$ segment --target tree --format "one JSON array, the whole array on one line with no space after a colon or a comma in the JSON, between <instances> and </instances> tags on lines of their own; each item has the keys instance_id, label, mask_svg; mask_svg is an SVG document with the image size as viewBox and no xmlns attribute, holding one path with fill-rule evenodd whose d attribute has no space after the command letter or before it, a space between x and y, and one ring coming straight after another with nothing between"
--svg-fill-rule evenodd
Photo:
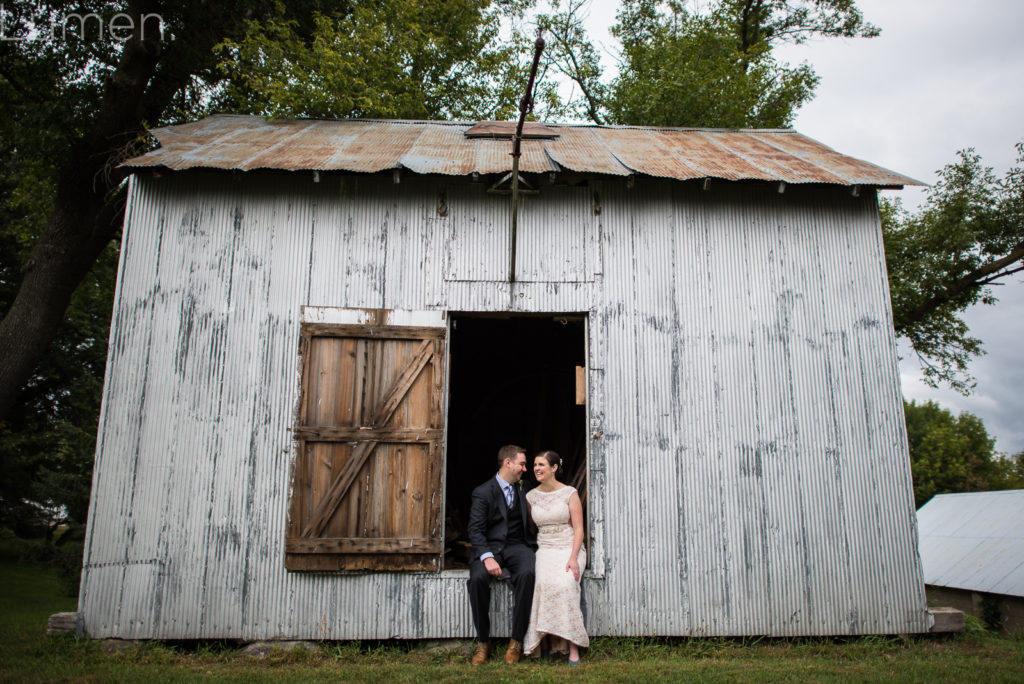
<instances>
[{"instance_id":1,"label":"tree","mask_svg":"<svg viewBox=\"0 0 1024 684\"><path fill-rule=\"evenodd\" d=\"M543 118L550 120L566 117L585 118L599 124L605 124L604 105L609 87L601 82L602 71L597 51L589 38L583 23L590 0L567 0L564 10L560 8L559 1L554 0L552 14L541 13L536 18L537 25L548 38L541 65L542 69L537 80L540 91L538 95L544 110ZM548 72L562 76L580 90L580 94L571 93L566 101L558 94L558 89L547 76Z\"/></svg>"},{"instance_id":2,"label":"tree","mask_svg":"<svg viewBox=\"0 0 1024 684\"><path fill-rule=\"evenodd\" d=\"M2 140L9 155L3 162L4 204L26 189L23 177L45 186L46 207L35 209L47 217L32 235L17 238L32 244L32 253L19 260L18 285L0 324L0 418L6 417L56 334L73 293L105 247L117 236L123 215L125 173L119 162L144 150L146 127L193 119L214 108L284 114L441 117L503 111L515 101L499 76L510 71L506 52L496 48L498 13L491 5L518 12L525 0L459 0L418 3L406 0L289 3L251 2L240 8L229 2L136 0L86 3L84 10L64 0L40 4L24 0L4 5L5 35L19 39L0 42L0 89L7 107ZM115 39L103 31L114 24L118 12L130 18L149 17ZM78 36L72 19L70 34L63 32L73 6L78 17L93 16L88 29L99 33ZM280 87L291 78L292 90Z\"/></svg>"},{"instance_id":3,"label":"tree","mask_svg":"<svg viewBox=\"0 0 1024 684\"><path fill-rule=\"evenodd\" d=\"M513 113L521 84L517 45L502 45L498 37L502 16L522 10L519 3L497 6L490 0L376 0L352 5L348 13L314 14L312 30L304 35L297 20L283 16L248 22L242 39L224 41L219 49L221 71L228 77L222 106L230 111L279 116L411 118L422 119L505 118Z\"/></svg>"},{"instance_id":4,"label":"tree","mask_svg":"<svg viewBox=\"0 0 1024 684\"><path fill-rule=\"evenodd\" d=\"M165 3L152 0L135 0L128 2L94 2L81 9L68 2L39 3L23 1L5 5L5 29L22 40L5 40L0 47L0 83L7 109L3 136L14 156L4 160L3 175L15 194L25 186L16 180L24 168L36 170L49 198L29 255L20 263L18 286L0 324L0 417L6 418L58 331L72 294L120 229L123 212L125 172L117 167L120 161L145 148L141 140L146 125L176 119L178 105L195 105L196 82L211 74L215 63L212 46L240 27L243 19L231 6L200 2ZM132 20L133 29L107 34L119 11ZM169 41L171 32L181 39ZM253 11L264 9L254 2Z\"/></svg>"},{"instance_id":5,"label":"tree","mask_svg":"<svg viewBox=\"0 0 1024 684\"><path fill-rule=\"evenodd\" d=\"M992 489L999 490L1024 489L1024 450L1016 454L1002 457L998 460L998 472L992 482Z\"/></svg>"},{"instance_id":6,"label":"tree","mask_svg":"<svg viewBox=\"0 0 1024 684\"><path fill-rule=\"evenodd\" d=\"M854 0L723 0L720 4L721 10L730 22L743 50L763 42L774 44L781 42L802 43L813 37L874 37L880 34L879 28L865 21Z\"/></svg>"},{"instance_id":7,"label":"tree","mask_svg":"<svg viewBox=\"0 0 1024 684\"><path fill-rule=\"evenodd\" d=\"M908 340L922 365L925 381L933 387L942 382L967 395L974 385L966 370L971 357L983 353L980 340L971 336L961 314L974 303L993 304L997 301L991 287L1013 274L1024 271L1024 143L1017 143L1018 161L1000 180L996 178L991 168L981 166L981 158L972 148L958 153L958 160L938 172L939 180L930 190L921 210L911 215L898 201L882 200L880 207L896 334Z\"/></svg>"},{"instance_id":8,"label":"tree","mask_svg":"<svg viewBox=\"0 0 1024 684\"><path fill-rule=\"evenodd\" d=\"M118 252L116 244L111 244L103 252L74 295L58 334L9 415L9 419L0 425L0 520L23 536L35 536L44 524L49 535L59 523L84 523L88 509L97 419L100 407Z\"/></svg>"},{"instance_id":9,"label":"tree","mask_svg":"<svg viewBox=\"0 0 1024 684\"><path fill-rule=\"evenodd\" d=\"M625 4L615 31L623 42L624 68L612 86L608 105L610 119L618 123L668 126L741 127L783 127L790 123L797 109L811 97L819 79L807 64L791 68L780 64L772 57L772 45L764 39L745 45L736 33L736 25L729 16L721 12L706 16L677 10L666 17L643 15L654 8L648 2Z\"/></svg>"},{"instance_id":10,"label":"tree","mask_svg":"<svg viewBox=\"0 0 1024 684\"><path fill-rule=\"evenodd\" d=\"M865 21L853 0L717 0L703 12L691 12L678 0L623 0L613 32L623 45L619 77L604 85L596 53L581 26L585 0L570 0L563 11L541 16L539 23L554 35L548 64L578 85L581 94L568 107L598 123L674 126L745 127L779 127L789 125L797 109L811 97L819 78L807 63L792 67L778 62L773 55L774 47L785 42L800 43L811 37L870 37L878 34L878 29Z\"/></svg>"},{"instance_id":11,"label":"tree","mask_svg":"<svg viewBox=\"0 0 1024 684\"><path fill-rule=\"evenodd\" d=\"M1024 487L1021 465L1021 455L1008 459L994 451L995 440L989 436L981 419L965 411L955 417L951 412L930 401L923 404L905 401L904 406L916 505L920 507L938 493L982 491Z\"/></svg>"},{"instance_id":12,"label":"tree","mask_svg":"<svg viewBox=\"0 0 1024 684\"><path fill-rule=\"evenodd\" d=\"M499 73L506 55L495 48L497 17L490 0L431 1L424 5L405 0L270 2L233 3L198 0L169 3L147 0L73 3L55 0L45 3L18 1L3 4L4 41L0 41L0 92L6 112L0 130L0 308L4 313L0 332L0 520L11 524L34 517L66 517L84 522L104 365L127 173L117 164L147 148L148 127L191 120L214 110L333 115L442 117L488 109L502 97ZM266 76L277 71L355 96L346 106L320 107L314 88L301 91L307 105L265 96ZM331 66L330 79L311 69L311 58ZM519 7L515 0L499 1L503 8Z\"/></svg>"},{"instance_id":13,"label":"tree","mask_svg":"<svg viewBox=\"0 0 1024 684\"><path fill-rule=\"evenodd\" d=\"M107 25L98 13L81 24L62 22L71 3L12 3L4 6L4 40L0 45L0 91L6 113L0 130L0 306L6 315L0 327L0 384L0 416L0 519L23 532L42 521L52 523L70 517L84 521L104 366L117 251L110 241L119 229L120 181L112 168L131 136L116 137L126 119L116 114L116 103L132 102L130 79L150 44L140 40L124 50L123 70L116 67L119 42L106 36ZM109 143L116 152L104 160L100 151ZM151 40L159 37L159 26L150 21ZM106 19L112 18L112 7L98 6ZM123 77L105 85L104 79L113 74ZM67 204L55 211L58 200Z\"/></svg>"}]
</instances>

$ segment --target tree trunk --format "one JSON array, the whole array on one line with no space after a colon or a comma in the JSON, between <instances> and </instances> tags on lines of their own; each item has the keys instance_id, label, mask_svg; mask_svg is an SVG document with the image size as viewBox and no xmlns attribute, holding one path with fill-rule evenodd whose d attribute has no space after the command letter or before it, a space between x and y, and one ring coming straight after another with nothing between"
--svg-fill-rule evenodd
<instances>
[{"instance_id":1,"label":"tree trunk","mask_svg":"<svg viewBox=\"0 0 1024 684\"><path fill-rule=\"evenodd\" d=\"M69 152L58 179L55 207L24 268L21 286L0 327L0 420L5 419L57 333L73 293L110 240L117 236L122 221L125 196L119 187L127 174L116 166L142 150L136 148L147 124L159 123L173 99L196 73L212 74L217 60L212 48L226 37L234 35L247 20L274 11L274 3L253 0L241 13L233 3L199 2L179 3L171 10L160 0L136 0L129 3L128 16L150 16L149 23L136 25L133 37L125 42L117 67L108 79L101 107L91 128ZM164 11L173 11L188 34L168 45L166 53L162 51L160 27L154 23Z\"/></svg>"},{"instance_id":2,"label":"tree trunk","mask_svg":"<svg viewBox=\"0 0 1024 684\"><path fill-rule=\"evenodd\" d=\"M142 130L143 100L147 85L154 74L161 47L155 39L141 40L138 36L126 42L118 66L109 79L101 108L91 129L73 148L63 166L58 182L54 209L25 266L21 285L11 307L0 324L0 356L5 360L0 369L0 420L6 417L57 333L73 293L103 249L116 234L123 212L123 199L117 191L126 174L115 168Z\"/></svg>"}]
</instances>

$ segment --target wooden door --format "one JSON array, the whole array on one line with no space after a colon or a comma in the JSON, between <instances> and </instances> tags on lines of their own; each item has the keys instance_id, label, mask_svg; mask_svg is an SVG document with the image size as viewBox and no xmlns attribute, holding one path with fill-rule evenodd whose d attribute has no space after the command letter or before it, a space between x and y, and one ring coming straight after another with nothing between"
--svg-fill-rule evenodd
<instances>
[{"instance_id":1,"label":"wooden door","mask_svg":"<svg viewBox=\"0 0 1024 684\"><path fill-rule=\"evenodd\" d=\"M306 308L301 333L302 392L294 434L297 444L286 545L286 567L291 570L435 570L440 560L444 358L444 312L402 312L398 311Z\"/></svg>"}]
</instances>

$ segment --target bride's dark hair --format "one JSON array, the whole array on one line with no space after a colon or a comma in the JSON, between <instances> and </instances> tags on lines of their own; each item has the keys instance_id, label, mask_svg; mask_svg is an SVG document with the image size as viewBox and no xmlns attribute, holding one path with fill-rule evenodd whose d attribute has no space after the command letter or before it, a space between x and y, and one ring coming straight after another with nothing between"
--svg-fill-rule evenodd
<instances>
[{"instance_id":1,"label":"bride's dark hair","mask_svg":"<svg viewBox=\"0 0 1024 684\"><path fill-rule=\"evenodd\" d=\"M561 468L561 457L555 452L548 449L537 454L534 458L543 457L552 468L556 481L558 478L558 472Z\"/></svg>"}]
</instances>

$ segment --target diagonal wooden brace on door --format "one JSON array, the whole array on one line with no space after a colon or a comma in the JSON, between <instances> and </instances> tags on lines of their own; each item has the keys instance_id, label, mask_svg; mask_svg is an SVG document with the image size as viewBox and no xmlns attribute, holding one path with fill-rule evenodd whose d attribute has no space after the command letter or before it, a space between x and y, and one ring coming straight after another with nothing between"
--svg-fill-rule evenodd
<instances>
[{"instance_id":1,"label":"diagonal wooden brace on door","mask_svg":"<svg viewBox=\"0 0 1024 684\"><path fill-rule=\"evenodd\" d=\"M302 537L319 537L335 512L354 481L358 473L380 440L373 439L376 429L384 428L422 371L434 354L433 340L427 339L420 344L411 360L402 371L375 411L368 426L363 427L367 433L367 440L360 442L326 494L316 507L302 533Z\"/></svg>"}]
</instances>

